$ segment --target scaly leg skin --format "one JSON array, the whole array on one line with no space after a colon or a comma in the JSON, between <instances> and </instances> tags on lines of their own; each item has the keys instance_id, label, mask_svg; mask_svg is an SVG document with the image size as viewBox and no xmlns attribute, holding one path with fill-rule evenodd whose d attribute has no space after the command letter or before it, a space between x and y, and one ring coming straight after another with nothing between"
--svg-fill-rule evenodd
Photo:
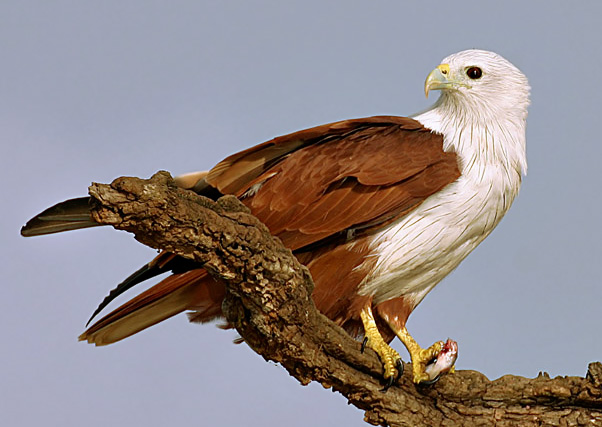
<instances>
[{"instance_id":1,"label":"scaly leg skin","mask_svg":"<svg viewBox=\"0 0 602 427\"><path fill-rule=\"evenodd\" d=\"M375 351L379 357L384 367L384 377L386 384L383 391L385 391L400 377L403 372L403 366L399 354L385 342L380 333L377 326L370 306L366 306L360 313L362 322L364 327L365 335L364 345L367 344L367 346Z\"/></svg>"},{"instance_id":2,"label":"scaly leg skin","mask_svg":"<svg viewBox=\"0 0 602 427\"><path fill-rule=\"evenodd\" d=\"M396 331L397 336L403 343L407 349L411 357L413 372L413 380L415 384L424 383L428 384L436 382L440 374L447 372L453 372L454 368L453 365L457 356L457 344L449 339L447 343L440 341L435 343L427 349L422 349L410 334L405 327ZM428 364L441 355L449 351L448 347L452 342L455 347L453 358L449 358L447 363L452 363L443 371L429 374L426 369Z\"/></svg>"}]
</instances>

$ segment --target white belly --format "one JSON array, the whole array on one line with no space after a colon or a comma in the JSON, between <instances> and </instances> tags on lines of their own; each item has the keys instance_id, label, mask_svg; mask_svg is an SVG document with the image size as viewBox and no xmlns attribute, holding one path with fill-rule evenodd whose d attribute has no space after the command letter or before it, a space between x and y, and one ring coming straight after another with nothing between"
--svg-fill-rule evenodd
<instances>
[{"instance_id":1,"label":"white belly","mask_svg":"<svg viewBox=\"0 0 602 427\"><path fill-rule=\"evenodd\" d=\"M457 266L496 226L509 208L518 190L520 183L520 174L508 175L503 168L489 165L485 168L477 168L470 171L464 171L459 179L425 201L416 210L389 226L378 234L373 245L375 255L380 257L376 267L360 287L360 294L374 296L374 304L405 295L418 304L431 289Z\"/></svg>"}]
</instances>

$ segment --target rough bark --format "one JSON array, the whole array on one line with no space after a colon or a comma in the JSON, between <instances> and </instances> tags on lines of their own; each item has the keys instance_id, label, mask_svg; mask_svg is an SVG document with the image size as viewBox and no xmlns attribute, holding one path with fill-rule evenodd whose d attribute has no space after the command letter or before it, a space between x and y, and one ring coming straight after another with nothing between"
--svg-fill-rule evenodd
<instances>
[{"instance_id":1,"label":"rough bark","mask_svg":"<svg viewBox=\"0 0 602 427\"><path fill-rule=\"evenodd\" d=\"M350 403L365 411L365 421L375 425L408 426L441 426L470 425L479 426L602 425L602 365L598 362L590 364L587 376L549 378L545 373L533 379L509 375L492 381L477 371L461 371L445 376L433 386L417 387L410 381L410 366L397 385L382 393L382 367L372 350L360 351L360 344L316 310L310 296L313 286L309 271L233 196L224 196L216 202L176 187L169 173L159 172L150 179L119 178L111 184L93 184L90 188L93 218L98 222L131 232L144 244L157 249L164 249L199 262L217 279L225 283L228 291L223 306L224 314L251 348L266 359L280 363L303 384L316 381L343 394Z\"/></svg>"}]
</instances>

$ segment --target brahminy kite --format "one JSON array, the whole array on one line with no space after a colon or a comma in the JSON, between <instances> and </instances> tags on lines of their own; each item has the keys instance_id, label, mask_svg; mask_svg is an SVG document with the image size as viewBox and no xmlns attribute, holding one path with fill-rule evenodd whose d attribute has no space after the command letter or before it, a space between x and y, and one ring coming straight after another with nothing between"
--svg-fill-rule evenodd
<instances>
[{"instance_id":1,"label":"brahminy kite","mask_svg":"<svg viewBox=\"0 0 602 427\"><path fill-rule=\"evenodd\" d=\"M525 131L530 89L526 78L516 67L496 53L480 50L467 50L446 57L426 78L425 93L440 90L440 97L430 109L411 117L381 116L340 121L281 136L228 157L207 172L191 173L175 179L179 186L214 199L227 193L237 196L309 269L316 285L312 297L319 311L375 350L383 363L387 387L394 382L402 370L400 355L387 344L397 335L409 351L415 383L430 382L453 367L458 345L450 340L422 349L405 329L408 316L431 290L463 260L498 224L515 199L527 168ZM136 284L167 271L173 274L96 322L79 337L98 346L116 342L185 310L193 322L205 322L222 317L221 303L226 291L223 284L213 279L201 265L165 251L122 282L100 305L93 317L114 298ZM21 230L25 237L99 225L89 215L89 197L62 202L34 217ZM446 360L441 368L437 368L438 360Z\"/></svg>"}]
</instances>

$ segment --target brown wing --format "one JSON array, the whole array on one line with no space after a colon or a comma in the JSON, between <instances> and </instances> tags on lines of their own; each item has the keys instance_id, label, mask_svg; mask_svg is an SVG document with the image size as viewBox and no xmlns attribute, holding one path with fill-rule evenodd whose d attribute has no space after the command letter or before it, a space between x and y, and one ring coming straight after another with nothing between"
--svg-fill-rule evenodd
<instances>
[{"instance_id":1,"label":"brown wing","mask_svg":"<svg viewBox=\"0 0 602 427\"><path fill-rule=\"evenodd\" d=\"M444 153L442 136L431 132L412 119L385 116L339 122L280 137L230 157L211 170L205 180L223 192L231 192L242 198L244 202L261 221L291 249L296 250L339 233L380 226L409 212L427 198L458 178L460 174L455 153Z\"/></svg>"},{"instance_id":2,"label":"brown wing","mask_svg":"<svg viewBox=\"0 0 602 427\"><path fill-rule=\"evenodd\" d=\"M370 248L364 233L363 244L345 245L331 244L316 246L332 236L345 235L350 231L379 227L409 212L427 198L458 178L460 174L455 153L445 153L442 148L442 137L429 131L414 120L396 117L375 117L365 119L349 120L321 126L274 139L225 159L207 174L187 176L184 186L203 193L214 191L236 194L289 248L296 250L302 261L310 267L316 283L314 294L319 308L326 314L351 330L357 329L351 305L357 304L353 297L355 289L366 273L359 268ZM186 309L198 310L200 322L214 317L221 307L219 293L211 288L213 283L201 268L172 276L110 313L90 328L79 338L100 344L114 342ZM172 261L172 256L163 254L158 259ZM336 288L338 281L344 288ZM341 257L349 261L342 264Z\"/></svg>"}]
</instances>

